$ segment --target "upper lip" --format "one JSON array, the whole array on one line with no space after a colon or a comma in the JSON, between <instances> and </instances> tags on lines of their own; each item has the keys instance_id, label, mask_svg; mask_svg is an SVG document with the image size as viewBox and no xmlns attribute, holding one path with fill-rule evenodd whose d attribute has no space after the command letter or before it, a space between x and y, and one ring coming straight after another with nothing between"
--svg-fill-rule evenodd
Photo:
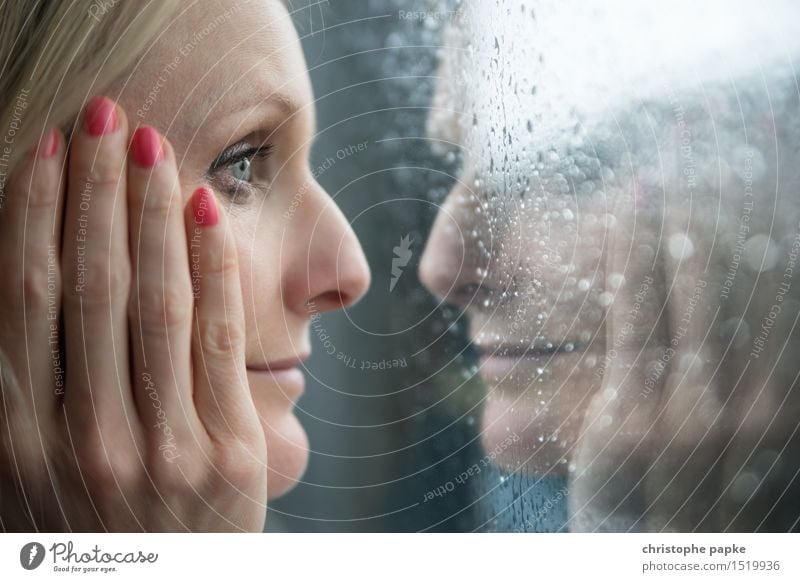
<instances>
[{"instance_id":1,"label":"upper lip","mask_svg":"<svg viewBox=\"0 0 800 582\"><path fill-rule=\"evenodd\" d=\"M527 344L523 343L509 344L498 343L492 344L485 344L473 343L473 345L480 355L486 357L503 357L507 358L540 357L547 356L559 353L567 353L577 351L583 347L581 342L565 340L560 342L544 340L538 341L539 340Z\"/></svg>"},{"instance_id":2,"label":"upper lip","mask_svg":"<svg viewBox=\"0 0 800 582\"><path fill-rule=\"evenodd\" d=\"M278 371L291 369L299 366L310 356L307 354L301 354L293 357L257 364L248 364L246 369L253 371Z\"/></svg>"}]
</instances>

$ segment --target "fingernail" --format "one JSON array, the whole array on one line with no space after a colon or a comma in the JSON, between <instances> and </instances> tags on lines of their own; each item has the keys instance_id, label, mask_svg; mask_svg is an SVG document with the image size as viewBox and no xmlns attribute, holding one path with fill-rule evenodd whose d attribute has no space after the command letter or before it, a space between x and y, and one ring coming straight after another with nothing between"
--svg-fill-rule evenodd
<instances>
[{"instance_id":1,"label":"fingernail","mask_svg":"<svg viewBox=\"0 0 800 582\"><path fill-rule=\"evenodd\" d=\"M200 187L193 193L192 200L192 207L195 222L201 226L213 226L217 224L219 220L219 215L214 194L208 187Z\"/></svg>"},{"instance_id":2,"label":"fingernail","mask_svg":"<svg viewBox=\"0 0 800 582\"><path fill-rule=\"evenodd\" d=\"M33 153L40 159L47 159L54 156L58 148L58 133L55 128L51 128L46 134L42 136Z\"/></svg>"},{"instance_id":3,"label":"fingernail","mask_svg":"<svg viewBox=\"0 0 800 582\"><path fill-rule=\"evenodd\" d=\"M118 128L118 121L115 103L106 97L102 96L95 96L87 106L84 117L84 126L86 131L92 136L98 136L113 132Z\"/></svg>"},{"instance_id":4,"label":"fingernail","mask_svg":"<svg viewBox=\"0 0 800 582\"><path fill-rule=\"evenodd\" d=\"M137 164L144 167L149 168L155 167L158 163L164 159L164 154L162 144L161 137L157 130L150 126L140 126L134 133L131 147L133 157Z\"/></svg>"}]
</instances>

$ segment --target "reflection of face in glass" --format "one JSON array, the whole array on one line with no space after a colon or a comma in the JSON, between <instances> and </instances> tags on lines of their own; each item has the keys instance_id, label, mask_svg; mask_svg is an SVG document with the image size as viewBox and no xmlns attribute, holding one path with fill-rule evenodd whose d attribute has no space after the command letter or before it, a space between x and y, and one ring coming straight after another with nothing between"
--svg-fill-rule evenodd
<instances>
[{"instance_id":1,"label":"reflection of face in glass","mask_svg":"<svg viewBox=\"0 0 800 582\"><path fill-rule=\"evenodd\" d=\"M434 134L462 148L464 170L438 216L421 267L421 278L435 294L464 308L470 316L470 338L480 357L479 372L488 387L481 435L486 450L497 451L495 458L507 470L522 467L537 473L565 474L587 400L597 388L597 370L606 350L603 320L607 286L618 285L617 277L607 281L603 259L612 218L608 191L615 183L615 173L589 148L581 147L585 132L576 119L572 120L566 145L552 137L552 131L567 122L560 111L547 112L537 77L547 73L533 44L516 44L532 32L535 22L523 3L522 16L499 20L483 13L485 7L473 6L463 14L464 29L450 40L455 48L442 65L442 77L463 81L451 94L452 83L441 83L430 125ZM457 119L443 112L452 111L454 107L463 113ZM513 445L498 448L512 434Z\"/></svg>"},{"instance_id":2,"label":"reflection of face in glass","mask_svg":"<svg viewBox=\"0 0 800 582\"><path fill-rule=\"evenodd\" d=\"M569 171L593 171L573 165L558 172L542 162L536 178L514 186L513 195L497 194L484 173L474 170L465 175L446 200L437 219L422 266L422 278L433 292L466 309L470 317L470 339L480 355L479 373L491 389L486 399L482 436L487 450L492 450L510 434L519 436L518 445L504 449L497 459L512 469L522 464L539 472L565 472L568 450L581 423L581 411L592 391L593 377L604 352L603 312L605 272L602 260L610 217L600 171L595 167L597 183L585 179L580 192L575 192L567 177Z\"/></svg>"},{"instance_id":3,"label":"reflection of face in glass","mask_svg":"<svg viewBox=\"0 0 800 582\"><path fill-rule=\"evenodd\" d=\"M470 339L480 355L480 373L487 386L482 431L483 445L501 469L569 476L570 529L753 529L757 526L791 529L797 504L783 509L780 525L764 526L791 486L797 463L787 462L786 451L796 446L798 399L791 391L800 365L785 352L800 346L796 324L800 286L795 284L800 208L792 185L797 179L797 91L786 63L786 47L773 41L775 21L745 20L736 10L707 7L676 27L674 6L660 11L655 4L628 10L614 4L573 7L533 1L499 7L470 3L449 42L429 126L436 139L460 147L465 168L437 217L421 266L422 281L439 296L464 308L470 317ZM726 21L723 33L709 22ZM746 47L762 47L757 57Z\"/></svg>"}]
</instances>

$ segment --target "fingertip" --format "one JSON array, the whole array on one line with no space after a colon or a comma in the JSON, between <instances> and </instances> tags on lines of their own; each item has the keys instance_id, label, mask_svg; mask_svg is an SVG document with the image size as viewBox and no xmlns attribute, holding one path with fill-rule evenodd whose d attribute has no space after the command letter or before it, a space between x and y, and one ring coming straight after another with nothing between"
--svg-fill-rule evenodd
<instances>
[{"instance_id":1,"label":"fingertip","mask_svg":"<svg viewBox=\"0 0 800 582\"><path fill-rule=\"evenodd\" d=\"M210 187L204 185L197 188L193 193L190 202L194 224L201 227L212 227L217 225L220 221L220 209L213 191Z\"/></svg>"},{"instance_id":2,"label":"fingertip","mask_svg":"<svg viewBox=\"0 0 800 582\"><path fill-rule=\"evenodd\" d=\"M29 155L40 160L45 160L53 158L59 151L62 141L61 133L57 128L53 127L44 132L37 143L29 152Z\"/></svg>"},{"instance_id":3,"label":"fingertip","mask_svg":"<svg viewBox=\"0 0 800 582\"><path fill-rule=\"evenodd\" d=\"M90 100L85 109L83 119L83 126L85 131L90 135L95 137L116 131L118 127L118 117L116 111L116 106L114 102L105 96L95 96Z\"/></svg>"},{"instance_id":4,"label":"fingertip","mask_svg":"<svg viewBox=\"0 0 800 582\"><path fill-rule=\"evenodd\" d=\"M130 150L133 161L140 167L149 169L153 168L166 159L164 143L165 139L161 135L154 127L147 125L141 125L134 132L131 139L131 146Z\"/></svg>"}]
</instances>

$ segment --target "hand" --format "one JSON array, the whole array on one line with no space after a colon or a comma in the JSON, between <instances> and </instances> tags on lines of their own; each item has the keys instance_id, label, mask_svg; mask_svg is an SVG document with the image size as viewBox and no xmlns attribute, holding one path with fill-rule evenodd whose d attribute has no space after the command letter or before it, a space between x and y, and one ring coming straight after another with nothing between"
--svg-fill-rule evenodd
<instances>
[{"instance_id":1,"label":"hand","mask_svg":"<svg viewBox=\"0 0 800 582\"><path fill-rule=\"evenodd\" d=\"M125 113L109 99L94 98L72 134L69 156L63 135L55 129L43 137L37 148L18 163L7 184L6 203L0 213L0 264L5 280L0 287L0 357L2 400L0 411L0 522L5 531L262 531L266 508L266 443L247 383L244 352L245 328L236 249L225 213L208 188L195 191L185 211L173 149L153 128L141 127L130 136Z\"/></svg>"},{"instance_id":2,"label":"hand","mask_svg":"<svg viewBox=\"0 0 800 582\"><path fill-rule=\"evenodd\" d=\"M749 240L768 240L787 230L794 215L789 197L778 205L762 204L751 211L742 203L740 186L734 183L688 196L678 185L668 181L661 199L660 189L638 190L638 205L632 193L616 192L616 219L606 272L624 274L625 280L607 314L606 327L607 358L601 385L588 406L578 446L569 497L571 530L589 531L786 531L796 527L797 462L784 452L795 446L799 397L793 387L800 372L800 364L790 348L795 335L797 288L786 284L792 265L787 245L776 255L774 268L752 271L766 252L752 253L750 265L732 262L734 243L746 224ZM775 183L758 184L760 191L779 191Z\"/></svg>"},{"instance_id":3,"label":"hand","mask_svg":"<svg viewBox=\"0 0 800 582\"><path fill-rule=\"evenodd\" d=\"M710 214L711 197L695 196L694 207L680 203L680 190L674 187L665 203L655 192L640 185L627 192L614 193L616 223L611 232L606 273L623 275L624 281L609 308L606 320L606 354L601 385L587 407L577 454L570 501L572 529L587 531L690 531L697 528L716 530L714 506L720 494L717 461L728 438L732 418L723 411L722 386L717 368L723 354L714 323L723 268L703 269L714 260L709 254L714 247L697 216L690 216L688 209L701 216ZM679 244L693 245L691 253Z\"/></svg>"}]
</instances>

